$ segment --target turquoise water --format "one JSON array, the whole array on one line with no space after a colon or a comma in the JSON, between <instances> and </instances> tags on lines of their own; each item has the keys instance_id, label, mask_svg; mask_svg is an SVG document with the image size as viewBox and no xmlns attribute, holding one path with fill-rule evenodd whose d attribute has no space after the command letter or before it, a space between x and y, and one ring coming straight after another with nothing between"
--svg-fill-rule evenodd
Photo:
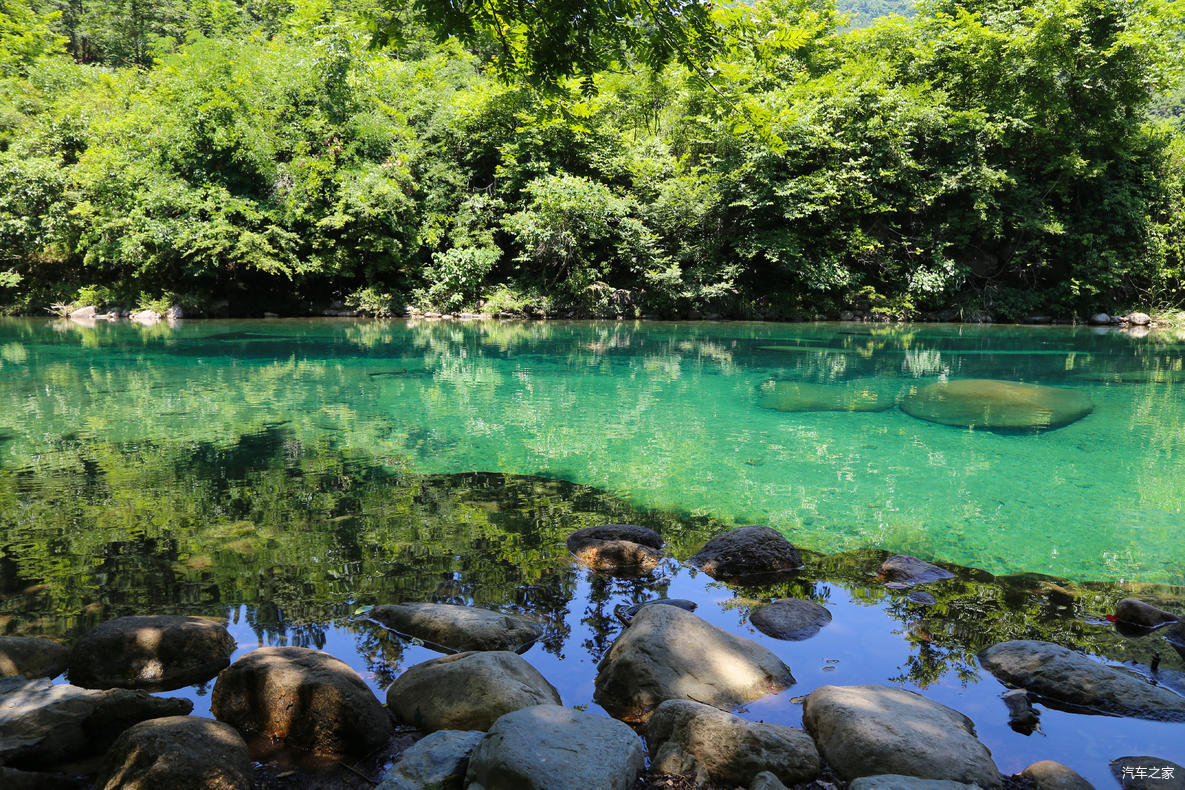
<instances>
[{"instance_id":1,"label":"turquoise water","mask_svg":"<svg viewBox=\"0 0 1185 790\"><path fill-rule=\"evenodd\" d=\"M149 327L13 319L0 322L0 473L23 481L16 499L51 495L63 471L96 464L112 479L123 458L129 480L155 463L173 464L175 446L225 448L274 430L295 446L329 448L413 474L482 471L537 475L596 486L633 504L740 523L770 523L804 547L829 552L868 546L907 552L1000 573L1034 570L1075 579L1185 583L1184 340L1168 332L1139 337L1088 328L833 324L562 322L419 323L342 320L199 321ZM762 385L773 379L872 389L889 403L934 380L983 377L1069 388L1090 396L1094 412L1064 428L1027 434L967 430L914 419L896 407L870 412L782 412L759 406Z\"/></svg>"}]
</instances>

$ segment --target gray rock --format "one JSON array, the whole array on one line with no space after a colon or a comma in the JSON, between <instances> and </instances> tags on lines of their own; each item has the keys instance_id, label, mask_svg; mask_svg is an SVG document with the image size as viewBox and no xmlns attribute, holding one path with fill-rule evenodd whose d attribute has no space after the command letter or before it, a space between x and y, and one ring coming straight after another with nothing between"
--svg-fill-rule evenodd
<instances>
[{"instance_id":1,"label":"gray rock","mask_svg":"<svg viewBox=\"0 0 1185 790\"><path fill-rule=\"evenodd\" d=\"M86 306L73 310L70 314L69 318L76 320L94 320L97 314L97 308L93 306Z\"/></svg>"},{"instance_id":2,"label":"gray rock","mask_svg":"<svg viewBox=\"0 0 1185 790\"><path fill-rule=\"evenodd\" d=\"M147 692L118 689L102 691L90 690L67 684L52 685L48 680L28 680L19 676L0 681L0 764L24 769L51 768L72 760L103 752L126 728L148 719L188 714L194 705L187 699L152 697Z\"/></svg>"},{"instance_id":3,"label":"gray rock","mask_svg":"<svg viewBox=\"0 0 1185 790\"><path fill-rule=\"evenodd\" d=\"M426 736L404 751L395 765L384 774L377 790L458 790L462 789L471 754L486 733L479 731L440 730Z\"/></svg>"},{"instance_id":4,"label":"gray rock","mask_svg":"<svg viewBox=\"0 0 1185 790\"><path fill-rule=\"evenodd\" d=\"M711 539L690 561L694 565L715 579L743 582L762 582L771 577L801 569L803 562L797 550L782 534L767 526L746 526L728 532Z\"/></svg>"},{"instance_id":5,"label":"gray rock","mask_svg":"<svg viewBox=\"0 0 1185 790\"><path fill-rule=\"evenodd\" d=\"M126 730L113 745L105 758L96 778L94 790L250 790L252 773L248 747L234 728L207 718L179 716L145 721Z\"/></svg>"},{"instance_id":6,"label":"gray rock","mask_svg":"<svg viewBox=\"0 0 1185 790\"><path fill-rule=\"evenodd\" d=\"M172 321L182 319L184 315L183 310L179 305L171 305L166 310L163 317L168 321Z\"/></svg>"},{"instance_id":7,"label":"gray rock","mask_svg":"<svg viewBox=\"0 0 1185 790\"><path fill-rule=\"evenodd\" d=\"M666 699L690 699L728 710L794 684L790 669L769 650L753 641L727 633L693 614L673 606L650 606L642 609L609 649L598 666L594 699L616 718L641 720Z\"/></svg>"},{"instance_id":8,"label":"gray rock","mask_svg":"<svg viewBox=\"0 0 1185 790\"><path fill-rule=\"evenodd\" d=\"M1134 312L1125 316L1124 320L1128 323L1135 326L1146 326L1151 324L1151 318L1148 314L1140 312Z\"/></svg>"},{"instance_id":9,"label":"gray rock","mask_svg":"<svg viewBox=\"0 0 1185 790\"><path fill-rule=\"evenodd\" d=\"M789 790L774 774L767 771L763 771L755 776L748 790Z\"/></svg>"},{"instance_id":10,"label":"gray rock","mask_svg":"<svg viewBox=\"0 0 1185 790\"><path fill-rule=\"evenodd\" d=\"M622 605L615 608L615 614L622 623L628 625L642 608L655 605L666 605L675 606L690 612L698 608L698 603L686 599L656 599L627 606Z\"/></svg>"},{"instance_id":11,"label":"gray rock","mask_svg":"<svg viewBox=\"0 0 1185 790\"><path fill-rule=\"evenodd\" d=\"M697 783L712 782L730 787L751 784L762 771L771 773L780 781L791 785L812 780L821 774L820 756L811 737L804 731L776 724L755 723L706 705L686 700L669 700L657 706L647 725L646 740L651 759L651 770L661 773L696 776Z\"/></svg>"},{"instance_id":12,"label":"gray rock","mask_svg":"<svg viewBox=\"0 0 1185 790\"><path fill-rule=\"evenodd\" d=\"M849 790L973 790L980 787L975 784L967 784L955 781L927 779L901 775L886 774L859 778L852 782L849 786Z\"/></svg>"},{"instance_id":13,"label":"gray rock","mask_svg":"<svg viewBox=\"0 0 1185 790\"><path fill-rule=\"evenodd\" d=\"M894 555L883 562L878 570L878 577L887 582L908 585L917 585L952 578L954 574L936 565L909 555Z\"/></svg>"},{"instance_id":14,"label":"gray rock","mask_svg":"<svg viewBox=\"0 0 1185 790\"><path fill-rule=\"evenodd\" d=\"M1111 323L1111 317L1107 314L1103 312L1090 315L1089 323L1093 325L1106 325Z\"/></svg>"},{"instance_id":15,"label":"gray rock","mask_svg":"<svg viewBox=\"0 0 1185 790\"><path fill-rule=\"evenodd\" d=\"M20 675L31 678L36 677L55 677L65 671L68 664L70 650L64 646L47 639L31 637L0 636L0 677Z\"/></svg>"},{"instance_id":16,"label":"gray rock","mask_svg":"<svg viewBox=\"0 0 1185 790\"><path fill-rule=\"evenodd\" d=\"M1110 764L1111 772L1124 790L1185 790L1185 768L1164 758L1149 756L1130 756L1114 759ZM1170 778L1165 778L1166 772Z\"/></svg>"},{"instance_id":17,"label":"gray rock","mask_svg":"<svg viewBox=\"0 0 1185 790\"><path fill-rule=\"evenodd\" d=\"M512 711L543 704L562 704L559 694L534 667L517 654L507 651L481 651L462 653L435 659L413 666L397 678L387 691L388 708L400 721L428 732L439 730L486 730L500 717Z\"/></svg>"},{"instance_id":18,"label":"gray rock","mask_svg":"<svg viewBox=\"0 0 1185 790\"><path fill-rule=\"evenodd\" d=\"M768 636L782 640L799 641L807 639L813 636L833 619L830 612L821 605L807 599L783 598L756 609L750 614L750 621L754 627Z\"/></svg>"},{"instance_id":19,"label":"gray rock","mask_svg":"<svg viewBox=\"0 0 1185 790\"><path fill-rule=\"evenodd\" d=\"M806 696L803 714L804 724L814 737L826 761L845 779L890 774L977 784L984 788L1000 788L1001 778L988 749L977 739L972 721L957 711L913 692L881 685L823 686Z\"/></svg>"},{"instance_id":20,"label":"gray rock","mask_svg":"<svg viewBox=\"0 0 1185 790\"><path fill-rule=\"evenodd\" d=\"M385 743L394 730L390 715L355 671L343 662L321 651L299 647L263 647L241 657L219 675L211 696L211 710L215 717L245 734L260 734L321 755L366 754Z\"/></svg>"},{"instance_id":21,"label":"gray rock","mask_svg":"<svg viewBox=\"0 0 1185 790\"><path fill-rule=\"evenodd\" d=\"M133 322L149 325L159 322L161 318L160 314L153 310L146 309L133 312L129 317Z\"/></svg>"},{"instance_id":22,"label":"gray rock","mask_svg":"<svg viewBox=\"0 0 1185 790\"><path fill-rule=\"evenodd\" d=\"M1039 790L1094 790L1093 786L1077 773L1063 764L1053 761L1046 760L1032 764L1021 771L1020 775L1034 783Z\"/></svg>"},{"instance_id":23,"label":"gray rock","mask_svg":"<svg viewBox=\"0 0 1185 790\"><path fill-rule=\"evenodd\" d=\"M124 617L99 624L75 643L70 663L69 678L73 684L90 688L143 688L151 690L170 689L208 680L229 665L236 643L220 622L205 618L162 615Z\"/></svg>"},{"instance_id":24,"label":"gray rock","mask_svg":"<svg viewBox=\"0 0 1185 790\"><path fill-rule=\"evenodd\" d=\"M1140 600L1131 598L1126 598L1121 600L1116 604L1115 617L1123 623L1149 628L1154 628L1179 621L1180 617Z\"/></svg>"},{"instance_id":25,"label":"gray rock","mask_svg":"<svg viewBox=\"0 0 1185 790\"><path fill-rule=\"evenodd\" d=\"M524 709L502 716L491 728L472 755L466 777L468 790L629 790L643 770L643 751L640 739L625 723L604 717L556 706L544 705Z\"/></svg>"},{"instance_id":26,"label":"gray rock","mask_svg":"<svg viewBox=\"0 0 1185 790\"><path fill-rule=\"evenodd\" d=\"M368 613L371 618L402 634L419 639L428 647L442 651L506 650L518 651L536 641L545 631L540 624L522 617L468 606L432 603L402 603L404 604L376 606Z\"/></svg>"},{"instance_id":27,"label":"gray rock","mask_svg":"<svg viewBox=\"0 0 1185 790\"><path fill-rule=\"evenodd\" d=\"M634 525L614 524L583 528L571 534L566 541L567 547L577 559L587 566L595 570L630 576L648 573L658 566L662 556L663 541L657 533L647 528Z\"/></svg>"},{"instance_id":28,"label":"gray rock","mask_svg":"<svg viewBox=\"0 0 1185 790\"><path fill-rule=\"evenodd\" d=\"M1039 641L1017 640L997 644L981 652L978 657L981 665L1005 684L1025 689L1050 703L1071 706L1078 710L1153 719L1185 721L1185 699L1162 687L1153 685L1137 675L1105 665L1055 644Z\"/></svg>"}]
</instances>

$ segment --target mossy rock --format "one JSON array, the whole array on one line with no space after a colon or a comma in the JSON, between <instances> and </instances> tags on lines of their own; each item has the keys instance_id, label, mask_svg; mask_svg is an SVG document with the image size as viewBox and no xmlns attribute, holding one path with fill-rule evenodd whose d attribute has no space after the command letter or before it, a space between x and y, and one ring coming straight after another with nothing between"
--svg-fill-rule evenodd
<instances>
[{"instance_id":1,"label":"mossy rock","mask_svg":"<svg viewBox=\"0 0 1185 790\"><path fill-rule=\"evenodd\" d=\"M835 411L883 411L893 407L893 399L873 387L870 383L854 382L833 385L794 381L770 381L762 385L758 397L757 404L767 409L788 412Z\"/></svg>"},{"instance_id":2,"label":"mossy rock","mask_svg":"<svg viewBox=\"0 0 1185 790\"><path fill-rule=\"evenodd\" d=\"M1090 414L1094 407L1089 397L1078 391L1023 383L986 379L963 379L933 383L919 388L905 397L901 404L902 410L913 417L946 425L1000 431L1032 432L1065 426Z\"/></svg>"}]
</instances>

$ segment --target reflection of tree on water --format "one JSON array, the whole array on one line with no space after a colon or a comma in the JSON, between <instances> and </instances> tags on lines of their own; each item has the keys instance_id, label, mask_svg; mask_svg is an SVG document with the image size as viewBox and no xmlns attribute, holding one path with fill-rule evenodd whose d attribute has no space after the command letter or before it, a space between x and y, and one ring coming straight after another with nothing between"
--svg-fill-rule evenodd
<instances>
[{"instance_id":1,"label":"reflection of tree on water","mask_svg":"<svg viewBox=\"0 0 1185 790\"><path fill-rule=\"evenodd\" d=\"M39 469L0 472L0 633L72 636L103 620L130 614L165 613L241 617L262 643L322 647L331 628L348 628L375 676L387 681L403 669L405 645L396 637L356 618L359 605L408 601L464 603L530 616L546 624L543 650L560 657L575 648L568 622L581 579L588 575L588 599L580 601L580 650L598 659L621 631L615 607L667 596L673 576L690 572L673 564L728 527L709 518L640 510L595 489L557 480L486 473L421 477L400 472L397 458L386 464L330 445L303 443L281 425L226 446L180 441L168 444L76 444ZM1185 668L1182 659L1156 636L1124 640L1100 618L1131 591L1116 585L1077 585L1075 603L1058 603L1045 588L1058 580L1029 576L995 580L981 572L960 569L954 579L926 586L936 603L924 607L870 577L887 553L869 550L832 555L805 552L808 570L778 585L732 591L740 627L752 605L782 597L801 597L825 603L846 598L883 612L913 649L896 679L923 686L951 674L967 683L978 675L975 653L994 642L1020 638L1044 639L1120 660L1148 664L1157 648L1164 654L1162 670ZM568 553L563 540L575 529L606 523L636 523L662 533L672 558L648 578L622 579L587 573ZM1180 589L1162 588L1139 592L1171 609L1182 605ZM713 590L733 590L709 581Z\"/></svg>"}]
</instances>

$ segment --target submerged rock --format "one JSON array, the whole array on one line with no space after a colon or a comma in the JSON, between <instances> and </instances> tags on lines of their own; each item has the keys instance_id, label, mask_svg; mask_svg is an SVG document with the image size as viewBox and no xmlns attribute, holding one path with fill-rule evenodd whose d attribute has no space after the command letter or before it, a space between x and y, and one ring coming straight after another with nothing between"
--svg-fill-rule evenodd
<instances>
[{"instance_id":1,"label":"submerged rock","mask_svg":"<svg viewBox=\"0 0 1185 790\"><path fill-rule=\"evenodd\" d=\"M396 605L375 606L368 614L371 618L402 634L422 640L427 647L444 651L505 650L518 651L536 641L545 632L541 624L522 617L473 607L438 603L404 603Z\"/></svg>"},{"instance_id":2,"label":"submerged rock","mask_svg":"<svg viewBox=\"0 0 1185 790\"><path fill-rule=\"evenodd\" d=\"M656 599L627 606L623 605L615 608L615 614L619 620L628 626L640 610L648 606L661 605L675 606L684 610L691 612L698 608L698 603L685 599Z\"/></svg>"},{"instance_id":3,"label":"submerged rock","mask_svg":"<svg viewBox=\"0 0 1185 790\"><path fill-rule=\"evenodd\" d=\"M990 752L977 738L971 720L957 711L913 692L881 685L823 686L807 696L804 703L803 720L827 762L845 779L890 774L977 784L984 788L1000 788L1001 779Z\"/></svg>"},{"instance_id":4,"label":"submerged rock","mask_svg":"<svg viewBox=\"0 0 1185 790\"><path fill-rule=\"evenodd\" d=\"M251 763L247 746L236 730L228 725L201 717L180 716L155 719L137 724L124 732L106 755L95 782L95 790L251 790Z\"/></svg>"},{"instance_id":5,"label":"submerged rock","mask_svg":"<svg viewBox=\"0 0 1185 790\"><path fill-rule=\"evenodd\" d=\"M70 649L48 639L31 637L0 636L0 678L19 675L30 678L39 677L53 678L65 671L68 664Z\"/></svg>"},{"instance_id":6,"label":"submerged rock","mask_svg":"<svg viewBox=\"0 0 1185 790\"><path fill-rule=\"evenodd\" d=\"M462 653L435 659L413 666L397 678L387 691L388 708L400 721L428 732L439 730L486 730L500 717L512 711L543 704L561 704L559 693L539 672L519 655L505 650Z\"/></svg>"},{"instance_id":7,"label":"submerged rock","mask_svg":"<svg viewBox=\"0 0 1185 790\"><path fill-rule=\"evenodd\" d=\"M905 413L920 419L951 426L1010 431L1034 431L1065 426L1091 413L1093 404L1089 397L1078 391L1023 383L985 379L962 379L936 382L919 388L904 398L900 406Z\"/></svg>"},{"instance_id":8,"label":"submerged rock","mask_svg":"<svg viewBox=\"0 0 1185 790\"><path fill-rule=\"evenodd\" d=\"M761 386L757 400L758 405L764 408L786 412L806 412L823 411L866 412L885 411L894 405L893 399L882 394L869 382L862 383L852 382L841 384L822 384L794 381L770 381Z\"/></svg>"},{"instance_id":9,"label":"submerged rock","mask_svg":"<svg viewBox=\"0 0 1185 790\"><path fill-rule=\"evenodd\" d=\"M628 575L637 575L651 572L661 561L663 542L659 534L643 526L615 524L580 529L570 535L566 542L568 549L585 565L595 570Z\"/></svg>"},{"instance_id":10,"label":"submerged rock","mask_svg":"<svg viewBox=\"0 0 1185 790\"><path fill-rule=\"evenodd\" d=\"M471 755L486 733L480 731L440 730L426 736L404 751L395 765L383 775L376 790L423 790L428 787L434 790L461 790Z\"/></svg>"},{"instance_id":11,"label":"submerged rock","mask_svg":"<svg viewBox=\"0 0 1185 790\"><path fill-rule=\"evenodd\" d=\"M693 775L698 782L707 780L730 787L751 784L762 771L768 771L781 781L792 785L812 780L822 772L820 758L812 738L804 731L781 725L756 723L706 705L686 700L667 700L656 708L646 727L646 742L651 758L651 770L659 773Z\"/></svg>"},{"instance_id":12,"label":"submerged rock","mask_svg":"<svg viewBox=\"0 0 1185 790\"><path fill-rule=\"evenodd\" d=\"M144 688L154 690L174 688L208 680L230 664L230 657L236 647L235 641L220 622L205 618L164 615L124 617L102 623L83 636L75 645L70 663L69 680L76 685L94 688Z\"/></svg>"},{"instance_id":13,"label":"submerged rock","mask_svg":"<svg viewBox=\"0 0 1185 790\"><path fill-rule=\"evenodd\" d=\"M1156 628L1160 626L1177 622L1181 619L1173 614L1140 600L1131 598L1125 598L1116 603L1115 616L1119 622L1146 628Z\"/></svg>"},{"instance_id":14,"label":"submerged rock","mask_svg":"<svg viewBox=\"0 0 1185 790\"><path fill-rule=\"evenodd\" d=\"M894 555L883 562L878 570L878 577L887 582L910 586L923 584L946 579L953 578L954 574L936 565L909 555Z\"/></svg>"},{"instance_id":15,"label":"submerged rock","mask_svg":"<svg viewBox=\"0 0 1185 790\"><path fill-rule=\"evenodd\" d=\"M1062 764L1054 761L1044 760L1028 766L1020 772L1020 776L1032 782L1040 790L1095 790L1093 786L1073 770Z\"/></svg>"},{"instance_id":16,"label":"submerged rock","mask_svg":"<svg viewBox=\"0 0 1185 790\"><path fill-rule=\"evenodd\" d=\"M550 705L543 705L512 712L497 720L472 754L466 776L467 790L629 790L643 770L644 759L641 741L628 725L606 717Z\"/></svg>"},{"instance_id":17,"label":"submerged rock","mask_svg":"<svg viewBox=\"0 0 1185 790\"><path fill-rule=\"evenodd\" d=\"M1185 767L1163 758L1148 756L1127 756L1112 760L1109 765L1112 773L1124 790L1185 790Z\"/></svg>"},{"instance_id":18,"label":"submerged rock","mask_svg":"<svg viewBox=\"0 0 1185 790\"><path fill-rule=\"evenodd\" d=\"M219 675L211 697L211 710L215 717L245 734L256 733L323 755L366 754L386 742L394 730L389 714L355 671L346 664L324 652L302 647L263 647L242 657Z\"/></svg>"},{"instance_id":19,"label":"submerged rock","mask_svg":"<svg viewBox=\"0 0 1185 790\"><path fill-rule=\"evenodd\" d=\"M782 534L767 526L747 526L732 530L709 540L699 552L691 558L690 562L715 579L742 582L752 581L759 583L771 577L802 569L803 561L798 551Z\"/></svg>"},{"instance_id":20,"label":"submerged rock","mask_svg":"<svg viewBox=\"0 0 1185 790\"><path fill-rule=\"evenodd\" d=\"M1053 643L1028 640L1017 640L997 644L979 653L980 664L1005 684L1025 689L1051 703L1093 712L1153 719L1185 721L1185 699L1160 686L1154 686L1139 676L1103 664Z\"/></svg>"},{"instance_id":21,"label":"submerged rock","mask_svg":"<svg viewBox=\"0 0 1185 790\"><path fill-rule=\"evenodd\" d=\"M72 760L102 752L127 728L147 719L188 714L194 705L187 699L153 697L141 690L90 690L67 684L51 685L48 680L31 680L15 677L0 682L0 764L21 768L55 767Z\"/></svg>"},{"instance_id":22,"label":"submerged rock","mask_svg":"<svg viewBox=\"0 0 1185 790\"><path fill-rule=\"evenodd\" d=\"M801 641L813 636L833 619L830 612L821 605L807 599L783 598L755 609L750 615L749 620L759 631L773 638L791 641Z\"/></svg>"},{"instance_id":23,"label":"submerged rock","mask_svg":"<svg viewBox=\"0 0 1185 790\"><path fill-rule=\"evenodd\" d=\"M691 699L723 709L729 709L793 685L794 680L789 668L769 650L753 641L727 633L693 614L673 606L650 606L642 609L612 645L599 664L594 699L616 718L639 720L648 717L653 709L667 699Z\"/></svg>"}]
</instances>

